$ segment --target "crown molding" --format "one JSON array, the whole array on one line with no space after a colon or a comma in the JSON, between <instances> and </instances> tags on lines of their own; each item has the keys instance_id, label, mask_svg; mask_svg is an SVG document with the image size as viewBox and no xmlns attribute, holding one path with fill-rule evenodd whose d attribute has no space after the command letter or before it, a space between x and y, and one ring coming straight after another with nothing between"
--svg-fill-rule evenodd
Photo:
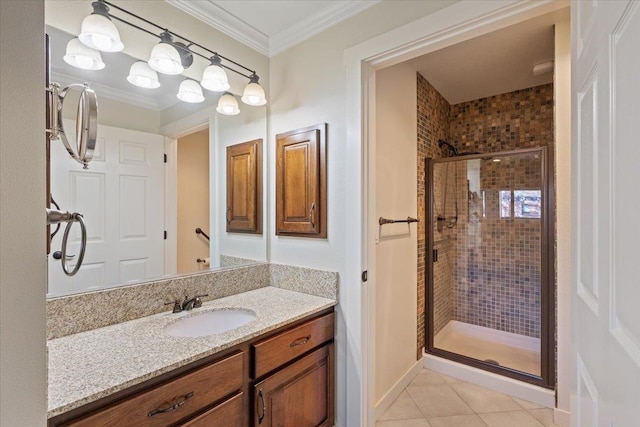
<instances>
[{"instance_id":1,"label":"crown molding","mask_svg":"<svg viewBox=\"0 0 640 427\"><path fill-rule=\"evenodd\" d=\"M103 97L149 109L159 111L174 104L163 105L154 99L146 96L131 92L114 88L97 83L90 83L90 87L94 90L99 97ZM52 71L51 81L59 84L64 87L73 84L82 83L82 79L55 71Z\"/></svg>"},{"instance_id":2,"label":"crown molding","mask_svg":"<svg viewBox=\"0 0 640 427\"><path fill-rule=\"evenodd\" d=\"M269 57L269 37L212 2L208 1L200 1L196 2L187 0L164 0L175 7L191 15L218 30L264 55Z\"/></svg>"},{"instance_id":3,"label":"crown molding","mask_svg":"<svg viewBox=\"0 0 640 427\"><path fill-rule=\"evenodd\" d=\"M319 12L308 16L300 20L285 30L270 37L225 10L211 1L169 0L164 1L204 22L216 29L264 55L271 57L288 49L335 25L340 22L369 8L380 2L382 0L338 0L330 2L330 6Z\"/></svg>"},{"instance_id":4,"label":"crown molding","mask_svg":"<svg viewBox=\"0 0 640 427\"><path fill-rule=\"evenodd\" d=\"M298 44L355 15L373 6L382 0L369 0L365 1L357 0L343 0L331 2L331 6L317 13L310 15L299 21L285 30L273 35L270 39L270 45L269 56L274 56Z\"/></svg>"}]
</instances>

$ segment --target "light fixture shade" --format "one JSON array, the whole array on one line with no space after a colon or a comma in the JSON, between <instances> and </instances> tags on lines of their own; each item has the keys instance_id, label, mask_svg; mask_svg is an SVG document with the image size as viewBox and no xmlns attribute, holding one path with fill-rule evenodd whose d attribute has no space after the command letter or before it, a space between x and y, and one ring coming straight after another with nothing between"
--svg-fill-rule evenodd
<instances>
[{"instance_id":1,"label":"light fixture shade","mask_svg":"<svg viewBox=\"0 0 640 427\"><path fill-rule=\"evenodd\" d=\"M240 113L237 101L233 95L227 92L220 97L217 106L216 111L224 115L236 115Z\"/></svg>"},{"instance_id":2,"label":"light fixture shade","mask_svg":"<svg viewBox=\"0 0 640 427\"><path fill-rule=\"evenodd\" d=\"M260 106L265 105L267 101L266 99L264 90L259 83L255 82L248 83L243 92L242 100L245 104L255 106Z\"/></svg>"},{"instance_id":3,"label":"light fixture shade","mask_svg":"<svg viewBox=\"0 0 640 427\"><path fill-rule=\"evenodd\" d=\"M249 78L249 82L245 88L241 99L245 104L255 106L260 106L265 105L267 101L265 95L264 89L260 86L259 81L259 77L254 71Z\"/></svg>"},{"instance_id":4,"label":"light fixture shade","mask_svg":"<svg viewBox=\"0 0 640 427\"><path fill-rule=\"evenodd\" d=\"M106 52L116 52L121 51L124 47L117 29L112 21L108 17L101 14L93 13L82 20L81 31L78 37L83 44L94 49Z\"/></svg>"},{"instance_id":5,"label":"light fixture shade","mask_svg":"<svg viewBox=\"0 0 640 427\"><path fill-rule=\"evenodd\" d=\"M142 61L138 61L133 64L130 68L129 74L127 78L127 81L136 86L144 88L150 88L154 89L160 87L160 82L159 82L157 73L152 69L151 69L147 63Z\"/></svg>"},{"instance_id":6,"label":"light fixture shade","mask_svg":"<svg viewBox=\"0 0 640 427\"><path fill-rule=\"evenodd\" d=\"M74 38L69 41L66 47L66 52L63 58L65 62L74 67L86 70L100 70L104 68L105 64L102 60L100 52L85 46L78 38Z\"/></svg>"},{"instance_id":7,"label":"light fixture shade","mask_svg":"<svg viewBox=\"0 0 640 427\"><path fill-rule=\"evenodd\" d=\"M217 92L222 92L227 91L230 87L228 80L227 74L221 66L221 59L218 55L214 55L211 59L211 64L204 70L201 82L200 84L206 89Z\"/></svg>"},{"instance_id":8,"label":"light fixture shade","mask_svg":"<svg viewBox=\"0 0 640 427\"><path fill-rule=\"evenodd\" d=\"M177 98L182 101L190 103L199 103L204 101L204 97L203 95L201 86L195 81L190 79L186 79L180 84Z\"/></svg>"},{"instance_id":9,"label":"light fixture shade","mask_svg":"<svg viewBox=\"0 0 640 427\"><path fill-rule=\"evenodd\" d=\"M178 50L170 44L165 42L161 42L153 47L150 58L148 62L149 66L154 70L161 73L171 75L176 75L182 73L184 70Z\"/></svg>"}]
</instances>

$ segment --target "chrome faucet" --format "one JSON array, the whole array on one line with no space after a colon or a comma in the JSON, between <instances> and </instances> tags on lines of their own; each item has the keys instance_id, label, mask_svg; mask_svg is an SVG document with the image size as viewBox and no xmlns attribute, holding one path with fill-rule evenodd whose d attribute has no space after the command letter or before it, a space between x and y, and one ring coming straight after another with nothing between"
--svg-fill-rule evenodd
<instances>
[{"instance_id":1,"label":"chrome faucet","mask_svg":"<svg viewBox=\"0 0 640 427\"><path fill-rule=\"evenodd\" d=\"M197 295L190 299L186 296L182 303L177 299L173 302L165 303L165 305L173 305L172 313L178 313L182 311L189 311L194 308L198 308L202 306L201 298L209 295L207 294L203 294L201 295Z\"/></svg>"},{"instance_id":2,"label":"chrome faucet","mask_svg":"<svg viewBox=\"0 0 640 427\"><path fill-rule=\"evenodd\" d=\"M197 295L190 299L188 299L185 295L185 299L182 303L182 310L188 311L193 309L194 308L198 308L202 306L202 302L200 298L208 296L208 294L203 294L201 295Z\"/></svg>"}]
</instances>

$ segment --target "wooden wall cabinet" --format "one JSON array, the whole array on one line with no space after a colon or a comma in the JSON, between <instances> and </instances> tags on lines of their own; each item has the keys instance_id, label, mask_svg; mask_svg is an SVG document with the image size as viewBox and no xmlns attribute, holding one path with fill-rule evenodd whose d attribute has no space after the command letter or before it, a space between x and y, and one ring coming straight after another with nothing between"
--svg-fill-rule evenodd
<instances>
[{"instance_id":1,"label":"wooden wall cabinet","mask_svg":"<svg viewBox=\"0 0 640 427\"><path fill-rule=\"evenodd\" d=\"M262 138L227 147L227 207L226 212L227 232L262 234Z\"/></svg>"},{"instance_id":2,"label":"wooden wall cabinet","mask_svg":"<svg viewBox=\"0 0 640 427\"><path fill-rule=\"evenodd\" d=\"M327 238L327 192L326 139L327 123L316 125L276 135L276 235L284 235L323 238Z\"/></svg>"}]
</instances>

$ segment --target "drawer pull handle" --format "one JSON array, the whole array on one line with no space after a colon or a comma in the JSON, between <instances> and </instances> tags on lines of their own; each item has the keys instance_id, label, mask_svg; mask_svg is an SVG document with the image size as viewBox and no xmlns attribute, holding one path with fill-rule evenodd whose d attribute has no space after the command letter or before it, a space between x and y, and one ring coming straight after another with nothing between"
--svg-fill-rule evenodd
<instances>
[{"instance_id":1,"label":"drawer pull handle","mask_svg":"<svg viewBox=\"0 0 640 427\"><path fill-rule=\"evenodd\" d=\"M168 413L173 411L184 405L188 400L194 397L194 392L190 392L182 397L176 402L165 408L159 409L154 409L148 413L148 417L152 417L158 414Z\"/></svg>"},{"instance_id":2,"label":"drawer pull handle","mask_svg":"<svg viewBox=\"0 0 640 427\"><path fill-rule=\"evenodd\" d=\"M261 401L262 405L262 413L260 414L258 414L258 424L261 424L265 416L266 412L266 405L263 393L263 389L260 389L259 392L258 396Z\"/></svg>"},{"instance_id":3,"label":"drawer pull handle","mask_svg":"<svg viewBox=\"0 0 640 427\"><path fill-rule=\"evenodd\" d=\"M311 335L307 335L306 337L302 337L295 340L290 344L290 348L294 348L293 347L306 344L311 338Z\"/></svg>"}]
</instances>

